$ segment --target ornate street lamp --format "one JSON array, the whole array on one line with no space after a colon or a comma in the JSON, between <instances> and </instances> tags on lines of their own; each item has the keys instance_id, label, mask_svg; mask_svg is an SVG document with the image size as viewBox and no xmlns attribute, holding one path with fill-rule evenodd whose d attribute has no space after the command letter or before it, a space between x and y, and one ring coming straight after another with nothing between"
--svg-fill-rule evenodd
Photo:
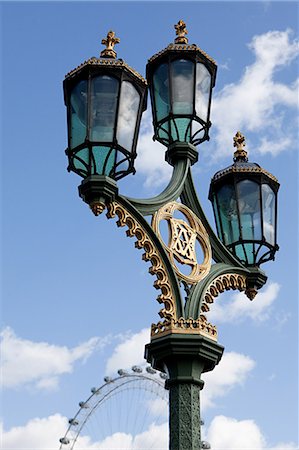
<instances>
[{"instance_id":1,"label":"ornate street lamp","mask_svg":"<svg viewBox=\"0 0 299 450\"><path fill-rule=\"evenodd\" d=\"M172 144L178 142L195 146L209 139L210 115L212 92L215 82L217 67L215 61L194 44L188 44L186 25L182 20L175 26L177 37L173 43L149 59L146 72L151 96L154 129L155 133L154 138L168 147Z\"/></svg>"},{"instance_id":2,"label":"ornate street lamp","mask_svg":"<svg viewBox=\"0 0 299 450\"><path fill-rule=\"evenodd\" d=\"M210 371L220 362L224 348L218 343L216 327L207 321L206 315L218 294L230 289L243 291L251 301L268 278L259 268L260 264L273 258L277 249L276 236L278 182L274 177L256 164L249 163L244 148L244 138L238 132L234 140L237 147L233 165L217 173L212 180L209 198L213 203L219 238L215 234L202 209L192 180L191 167L197 160L197 144L209 139L211 97L216 75L216 63L195 45L188 45L186 25L182 20L175 27L177 36L175 42L148 60L147 73L153 111L154 137L167 147L166 159L173 167L173 174L167 187L157 197L146 199L129 198L118 194L116 180L134 171L137 136L142 111L145 107L146 81L121 60L116 60L113 46L117 41L113 32L108 33L101 59L92 58L67 75L64 85L68 117L69 143L67 154L69 158L69 169L85 178L79 187L80 196L97 216L106 208L108 219L118 216L118 227L127 227L127 236L136 238L135 247L145 250L141 258L150 263L149 273L157 278L153 285L161 291L157 301L163 306L159 313L161 320L151 326L151 342L145 348L146 359L153 367L167 373L166 386L169 390L170 406L170 450L196 450L210 446L201 439L199 397L204 384L201 378L202 373ZM167 222L168 238L164 240L161 231L161 221Z\"/></svg>"},{"instance_id":3,"label":"ornate street lamp","mask_svg":"<svg viewBox=\"0 0 299 450\"><path fill-rule=\"evenodd\" d=\"M276 178L257 164L248 162L247 153L244 148L245 144L245 137L238 131L234 138L234 145L237 149L234 154L234 164L216 173L211 181L209 198L212 203L219 237L226 247L246 266L256 266L273 259L278 248L277 241L277 196L279 184Z\"/></svg>"},{"instance_id":4,"label":"ornate street lamp","mask_svg":"<svg viewBox=\"0 0 299 450\"><path fill-rule=\"evenodd\" d=\"M120 42L113 31L109 31L106 38L101 41L106 47L101 53L101 58L91 58L66 75L64 82L64 97L67 108L68 128L68 147L66 151L69 162L68 170L76 173L85 179L80 188L80 194L85 201L96 203L99 198L100 191L115 191L115 183L111 180L118 180L135 171L134 164L138 134L142 112L146 109L146 102L147 84L143 77L130 67L121 59L116 59L115 44Z\"/></svg>"}]
</instances>

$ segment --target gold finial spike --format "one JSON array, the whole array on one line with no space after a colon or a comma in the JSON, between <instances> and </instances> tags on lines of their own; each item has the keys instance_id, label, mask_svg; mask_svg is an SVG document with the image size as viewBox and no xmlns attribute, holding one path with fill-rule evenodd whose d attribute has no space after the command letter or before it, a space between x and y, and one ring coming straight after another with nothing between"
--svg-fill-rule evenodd
<instances>
[{"instance_id":1,"label":"gold finial spike","mask_svg":"<svg viewBox=\"0 0 299 450\"><path fill-rule=\"evenodd\" d=\"M177 38L176 36L175 43L178 44L187 44L188 42L188 38L184 35L188 34L188 30L187 32L185 21L181 20L177 23L179 24L174 25L174 29L175 27Z\"/></svg>"},{"instance_id":2,"label":"gold finial spike","mask_svg":"<svg viewBox=\"0 0 299 450\"><path fill-rule=\"evenodd\" d=\"M237 147L237 149L234 153L234 162L241 161L246 162L248 161L247 152L244 148L246 144L244 134L243 136L239 130L234 137L233 139L234 143L234 147Z\"/></svg>"},{"instance_id":3,"label":"gold finial spike","mask_svg":"<svg viewBox=\"0 0 299 450\"><path fill-rule=\"evenodd\" d=\"M111 58L115 59L117 55L117 54L114 49L115 44L118 44L121 40L117 37L115 37L115 32L110 30L107 34L107 37L104 39L102 39L101 43L107 47L101 52L100 56L104 58Z\"/></svg>"}]
</instances>

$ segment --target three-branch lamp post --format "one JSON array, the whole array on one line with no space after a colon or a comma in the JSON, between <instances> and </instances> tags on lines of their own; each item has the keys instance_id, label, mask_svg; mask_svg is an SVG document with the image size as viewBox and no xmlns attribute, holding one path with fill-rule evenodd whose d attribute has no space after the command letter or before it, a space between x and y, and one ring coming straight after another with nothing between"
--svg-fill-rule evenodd
<instances>
[{"instance_id":1,"label":"three-branch lamp post","mask_svg":"<svg viewBox=\"0 0 299 450\"><path fill-rule=\"evenodd\" d=\"M161 305L160 320L151 326L151 340L145 349L145 357L151 365L167 374L166 387L169 391L169 425L170 429L169 448L173 450L196 450L209 447L201 440L200 423L200 391L204 385L200 374L212 370L220 361L224 348L217 343L217 328L208 322L206 316L215 297L225 290L236 289L244 291L251 301L268 278L259 267L261 263L273 259L278 248L276 240L277 222L277 194L279 185L275 177L256 164L248 162L244 136L238 131L234 138L235 151L233 164L215 174L211 182L209 197L213 205L218 237L210 226L200 205L192 179L191 166L198 161L197 145L209 139L211 101L217 67L213 59L195 45L188 44L186 25L182 20L176 26L176 41L149 59L146 71L146 80L122 60L116 58L114 45L120 41L111 30L102 42L106 47L99 58L91 58L65 76L64 90L68 127L68 169L84 178L79 187L79 195L90 207L96 216L107 209L107 218L118 217L117 226L127 226L127 235L136 239L135 246L144 251L143 260L150 262L149 272L156 277L154 285L160 292L157 300ZM147 88L149 88L153 115L154 138L167 147L165 160L174 167L171 180L163 192L153 198L143 199L127 198L118 192L117 180L135 171L136 145L142 113L147 107ZM167 223L168 238L162 230L163 224Z\"/></svg>"}]
</instances>

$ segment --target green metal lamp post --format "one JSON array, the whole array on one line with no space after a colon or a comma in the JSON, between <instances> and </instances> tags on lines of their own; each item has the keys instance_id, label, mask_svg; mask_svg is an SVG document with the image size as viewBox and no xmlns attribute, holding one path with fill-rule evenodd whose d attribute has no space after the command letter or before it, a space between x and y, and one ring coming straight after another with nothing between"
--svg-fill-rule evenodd
<instances>
[{"instance_id":1,"label":"green metal lamp post","mask_svg":"<svg viewBox=\"0 0 299 450\"><path fill-rule=\"evenodd\" d=\"M199 159L196 146L209 138L211 100L217 69L216 63L197 46L188 44L186 25L182 20L175 27L177 36L174 43L148 60L146 81L123 61L116 59L114 45L120 41L111 30L102 42L106 47L99 58L91 58L67 75L64 82L65 101L68 114L68 169L83 177L78 194L90 207L96 216L107 209L107 218L118 217L117 226L127 228L126 235L136 239L135 247L144 250L142 259L151 263L150 274L156 277L154 285L160 292L158 302L164 306L159 313L161 320L151 326L151 340L145 349L145 357L151 366L167 373L166 386L169 390L170 406L169 425L170 429L169 450L197 450L210 447L200 439L200 391L203 387L202 373L212 370L219 363L224 349L217 341L217 328L208 322L205 315L216 297L225 290L236 289L243 291L251 301L268 278L259 267L261 263L273 259L277 249L277 193L279 185L274 177L256 164L248 163L244 137L238 132L234 138L235 152L233 165L216 173L211 182L209 197L213 205L219 239L209 224L199 202L192 179L191 166ZM128 198L119 194L116 181L134 171L137 139L142 112L146 107L147 84L149 88L153 114L154 138L167 147L165 158L173 167L173 173L167 188L156 197L147 199ZM167 222L169 235L166 242L160 232L162 220ZM181 287L185 288L185 295L181 295ZM189 268L182 272L182 265ZM151 216L151 224L145 219Z\"/></svg>"}]
</instances>

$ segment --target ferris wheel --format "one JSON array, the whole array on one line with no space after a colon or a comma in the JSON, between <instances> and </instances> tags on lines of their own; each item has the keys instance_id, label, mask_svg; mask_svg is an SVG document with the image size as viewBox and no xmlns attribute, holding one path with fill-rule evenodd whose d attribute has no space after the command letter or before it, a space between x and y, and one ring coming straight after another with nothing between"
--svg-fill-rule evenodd
<instances>
[{"instance_id":1,"label":"ferris wheel","mask_svg":"<svg viewBox=\"0 0 299 450\"><path fill-rule=\"evenodd\" d=\"M149 366L144 370L138 366L133 366L131 372L119 369L116 377L104 377L104 383L100 387L91 389L91 395L84 401L79 401L79 409L73 418L69 419L69 425L65 434L60 440L60 450L140 450L145 448L155 450L167 450L168 446L168 391L164 388L166 375L155 370Z\"/></svg>"}]
</instances>

